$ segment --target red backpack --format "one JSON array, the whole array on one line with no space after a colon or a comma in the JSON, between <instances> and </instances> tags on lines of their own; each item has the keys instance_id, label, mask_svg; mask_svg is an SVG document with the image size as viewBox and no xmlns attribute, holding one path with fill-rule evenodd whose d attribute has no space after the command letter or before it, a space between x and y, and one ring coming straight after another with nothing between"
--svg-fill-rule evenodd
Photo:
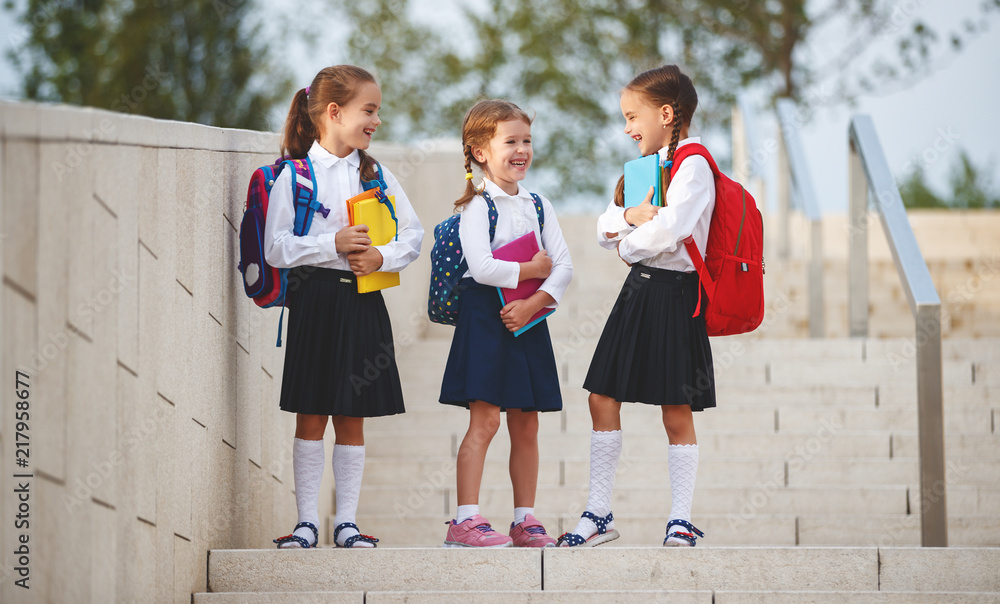
<instances>
[{"instance_id":1,"label":"red backpack","mask_svg":"<svg viewBox=\"0 0 1000 604\"><path fill-rule=\"evenodd\" d=\"M706 159L715 176L716 201L710 224L704 261L692 236L683 241L697 271L708 302L702 305L701 296L694 317L703 310L708 336L732 335L750 332L759 327L764 315L763 276L764 271L762 218L753 198L741 185L723 174L706 148L700 144L687 144L676 149L671 170L672 178L683 160L690 155L701 155Z\"/></svg>"}]
</instances>

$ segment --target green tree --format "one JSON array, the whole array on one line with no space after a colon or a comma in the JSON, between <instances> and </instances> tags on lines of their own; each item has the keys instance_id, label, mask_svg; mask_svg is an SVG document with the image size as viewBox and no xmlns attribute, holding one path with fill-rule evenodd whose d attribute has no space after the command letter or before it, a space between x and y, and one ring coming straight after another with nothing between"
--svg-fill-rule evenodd
<instances>
[{"instance_id":1,"label":"green tree","mask_svg":"<svg viewBox=\"0 0 1000 604\"><path fill-rule=\"evenodd\" d=\"M977 167L966 152L963 148L950 169L949 181L950 191L943 196L936 194L927 183L923 167L918 165L898 185L905 208L971 209L983 209L1000 208L1000 189L994 181L993 175L995 171L991 165Z\"/></svg>"},{"instance_id":2,"label":"green tree","mask_svg":"<svg viewBox=\"0 0 1000 604\"><path fill-rule=\"evenodd\" d=\"M287 98L290 82L279 75L268 45L259 41L259 23L254 23L255 5L245 0L195 0L174 3L163 0L30 0L22 7L8 1L6 5L28 29L27 39L10 54L23 76L23 94L30 99L64 102L226 127L266 128L268 112L275 102Z\"/></svg>"},{"instance_id":3,"label":"green tree","mask_svg":"<svg viewBox=\"0 0 1000 604\"><path fill-rule=\"evenodd\" d=\"M874 91L870 79L893 83L924 72L933 57L938 38L927 26L904 12L891 0L832 0L823 11L810 13L805 0L700 0L696 2L668 2L661 0L485 0L476 7L465 7L458 19L448 18L448 32L415 22L408 0L380 0L358 3L333 0L354 31L347 60L373 68L382 80L389 135L399 137L448 134L457 135L462 111L478 98L494 95L513 99L539 115L535 126L537 165L548 172L565 197L576 192L606 192L613 179L608 167L636 152L619 133L617 93L638 71L666 63L678 63L694 76L700 103L695 125L726 126L735 93L752 86L772 97L787 96L811 106L835 104ZM894 62L876 61L857 69L856 82L841 81L829 90L816 84L861 58L870 41L884 35L898 40L899 55ZM823 49L836 65L809 69L807 42L821 31L847 31L839 47ZM982 9L985 14L1000 2L991 0Z\"/></svg>"}]
</instances>

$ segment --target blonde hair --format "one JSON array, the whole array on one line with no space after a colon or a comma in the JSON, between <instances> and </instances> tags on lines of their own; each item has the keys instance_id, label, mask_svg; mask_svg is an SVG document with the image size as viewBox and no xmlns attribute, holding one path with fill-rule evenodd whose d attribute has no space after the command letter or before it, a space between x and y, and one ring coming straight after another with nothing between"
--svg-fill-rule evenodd
<instances>
[{"instance_id":1,"label":"blonde hair","mask_svg":"<svg viewBox=\"0 0 1000 604\"><path fill-rule=\"evenodd\" d=\"M472 147L486 148L495 134L499 123L517 119L521 120L530 126L532 121L526 112L513 103L505 100L491 99L480 101L470 108L463 119L462 132L462 140L465 159L465 167L467 175L465 192L454 204L456 211L468 203L477 193L476 188L469 177L472 173L472 165L483 166L473 155Z\"/></svg>"}]
</instances>

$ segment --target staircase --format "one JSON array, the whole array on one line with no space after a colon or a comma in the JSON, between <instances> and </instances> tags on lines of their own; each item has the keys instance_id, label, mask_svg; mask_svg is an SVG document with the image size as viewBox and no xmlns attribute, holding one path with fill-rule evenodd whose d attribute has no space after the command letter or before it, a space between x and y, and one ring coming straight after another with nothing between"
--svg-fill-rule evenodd
<instances>
[{"instance_id":1,"label":"staircase","mask_svg":"<svg viewBox=\"0 0 1000 604\"><path fill-rule=\"evenodd\" d=\"M841 602L845 597L864 602L995 602L1000 596L1000 400L1000 338L944 340L944 391L949 547L945 549L921 548L915 368L911 339L810 339L782 337L805 301L793 293L801 272L768 261L770 311L755 334L713 340L719 407L694 416L701 451L692 521L707 534L694 549L661 548L670 500L666 437L656 408L640 405L623 406L624 451L618 469L612 508L621 539L589 550L487 551L443 549L446 521L455 516L455 457L468 423L467 411L436 403L452 329L434 325L426 336L398 346L397 355L407 408L405 415L368 421L366 426L367 462L357 521L363 532L380 537L377 550L345 551L220 550L209 553L208 593L196 594L194 602L634 602ZM581 237L569 240L578 275L559 310L549 320L562 387L564 411L541 415L539 484L535 510L551 535L573 529L587 499L590 420L582 381L624 272L616 260ZM502 425L487 455L480 501L482 514L504 531L513 517L508 465L509 441ZM325 543L332 543L333 517L325 522Z\"/></svg>"}]
</instances>

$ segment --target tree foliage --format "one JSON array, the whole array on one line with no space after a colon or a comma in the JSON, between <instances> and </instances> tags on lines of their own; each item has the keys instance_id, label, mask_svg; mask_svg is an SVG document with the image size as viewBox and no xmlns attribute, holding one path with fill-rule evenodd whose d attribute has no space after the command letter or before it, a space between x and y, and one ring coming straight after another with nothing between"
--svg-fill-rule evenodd
<instances>
[{"instance_id":1,"label":"tree foliage","mask_svg":"<svg viewBox=\"0 0 1000 604\"><path fill-rule=\"evenodd\" d=\"M618 92L637 72L666 63L678 63L693 77L700 100L694 124L703 132L728 125L729 108L739 90L753 87L771 97L785 96L814 105L836 104L873 90L867 79L874 69L883 82L920 73L929 63L937 37L927 26L888 0L829 0L822 10L810 12L804 0L579 0L486 0L447 20L447 31L420 22L409 0L376 0L360 3L333 0L353 29L348 60L375 69L382 81L389 134L398 137L458 135L461 113L479 97L507 97L536 113L536 163L565 194L605 192L613 178L607 169L634 154L634 146L619 132ZM881 61L857 70L859 81L844 81L816 96L809 89L832 74L845 74L871 41L881 36L892 36L901 48L890 73ZM821 30L848 31L840 47L822 49L837 63L833 69L814 70L807 42ZM990 0L984 11L1000 1Z\"/></svg>"},{"instance_id":2,"label":"tree foliage","mask_svg":"<svg viewBox=\"0 0 1000 604\"><path fill-rule=\"evenodd\" d=\"M933 191L926 181L925 174L922 166L918 165L903 179L899 186L901 196L905 207L910 208L969 209L987 209L1000 208L1000 189L994 179L995 169L991 166L979 167L974 164L966 151L962 150L951 168L949 178L950 191L943 196L939 195Z\"/></svg>"},{"instance_id":3,"label":"tree foliage","mask_svg":"<svg viewBox=\"0 0 1000 604\"><path fill-rule=\"evenodd\" d=\"M153 117L196 122L225 127L265 128L268 109L277 101L286 99L290 83L278 76L267 44L260 42L259 25L252 19L256 5L245 0L193 0L175 3L164 0L30 0L21 6L8 1L6 6L27 29L27 36L10 54L23 76L23 94L30 99L62 102L136 113Z\"/></svg>"}]
</instances>

